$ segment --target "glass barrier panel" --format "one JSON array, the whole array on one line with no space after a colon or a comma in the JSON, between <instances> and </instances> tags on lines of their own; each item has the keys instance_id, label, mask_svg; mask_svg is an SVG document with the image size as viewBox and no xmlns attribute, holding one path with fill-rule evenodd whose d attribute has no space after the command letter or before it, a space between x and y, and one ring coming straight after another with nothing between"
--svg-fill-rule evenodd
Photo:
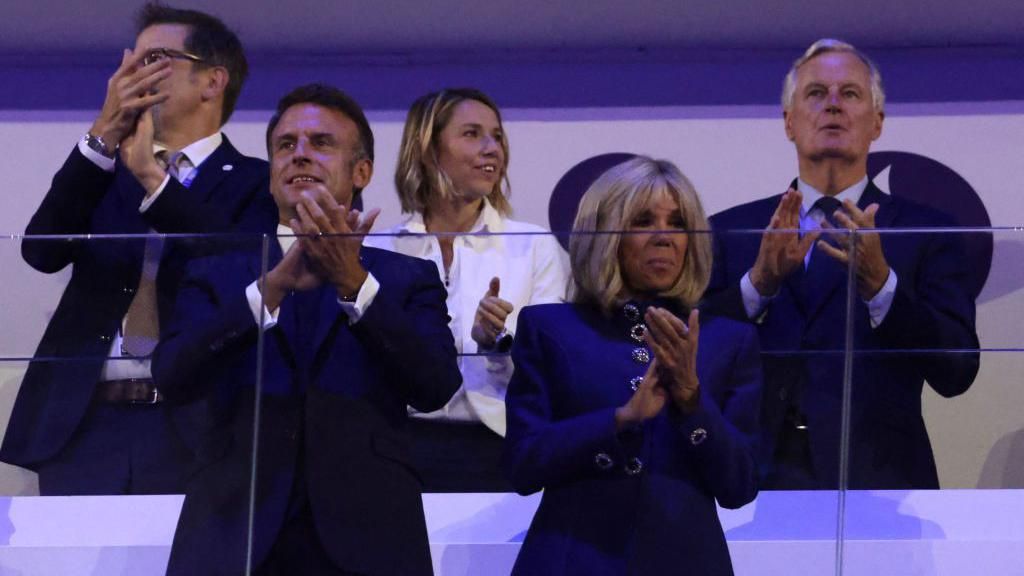
<instances>
[{"instance_id":1,"label":"glass barrier panel","mask_svg":"<svg viewBox=\"0 0 1024 576\"><path fill-rule=\"evenodd\" d=\"M225 455L244 446L234 459L247 460L252 434L241 421L227 427L224 416L234 411L255 414L252 395L228 402L229 394L243 383L259 383L255 363L226 362L237 341L258 342L260 336L244 295L243 275L252 281L260 276L264 239L260 236L153 235L4 237L0 242L0 265L5 269L0 320L5 328L0 340L0 422L2 430L0 489L5 496L70 496L66 498L8 498L11 546L61 551L51 556L6 554L3 566L32 573L60 561L107 572L122 564L137 567L140 573L164 573L176 531L180 539L201 523L193 512L210 509L209 491L220 487L202 482L212 471L226 467ZM237 282L241 292L230 302L250 316L239 316L243 329L227 338L214 338L218 312L230 301L218 291ZM216 540L224 544L221 555L236 553L244 560L249 511L247 506L240 509L236 525L218 524ZM230 477L237 498L248 500L250 471L245 467ZM219 259L249 261L242 275L233 276Z\"/></svg>"},{"instance_id":2,"label":"glass barrier panel","mask_svg":"<svg viewBox=\"0 0 1024 576\"><path fill-rule=\"evenodd\" d=\"M384 529L410 549L400 558L353 557L351 570L377 562L431 562L436 572L450 571L453 558L489 554L488 565L511 568L513 562L537 562L545 551L529 537L530 530L572 530L582 546L595 546L614 556L633 537L622 530L640 520L659 526L665 546L652 546L651 554L666 554L670 536L700 520L710 534L722 531L724 548L707 562L732 562L739 573L772 563L808 574L835 574L839 502L835 486L792 485L774 469L789 456L775 449L781 429L766 427L764 397L771 390L772 423L791 416L792 378L811 358L843 363L843 317L832 316L830 345L807 351L788 331L798 303L796 278L784 278L786 293L771 301L761 324L751 322L737 297L741 277L753 263L763 232L725 232L714 238L707 230L557 234L536 231L450 235L375 233L365 238L360 260L369 275L356 291L322 267L310 269L318 281L283 297L278 322L264 342L254 535L283 535L315 516L319 529L342 519L319 516L339 509L369 535ZM688 323L699 330L697 368L700 396L680 387L677 398L666 393L677 374L648 369L659 353L647 338L672 338L678 356L690 349ZM570 273L569 244L588 253L593 269L575 271L579 278L590 275L586 288L566 293ZM670 288L684 275L691 304L701 300L700 315L690 319L686 300L649 297ZM295 446L271 455L264 451L271 435L284 446L283 432L295 416L303 423ZM630 399L644 395L633 387L662 398L662 409L640 413ZM712 252L726 255L706 296L701 290ZM289 504L285 518L260 509L263 494ZM264 565L269 541L253 539L253 567ZM593 502L576 518L564 508L581 497ZM348 238L316 237L299 239L322 247ZM701 461L700 449L723 453L722 460ZM700 518L675 512L692 506L702 509ZM705 247L700 257L686 250L687 243ZM429 539L431 556L415 549ZM785 544L767 553L765 542ZM831 407L838 422L839 399ZM283 264L269 259L270 270Z\"/></svg>"},{"instance_id":3,"label":"glass barrier panel","mask_svg":"<svg viewBox=\"0 0 1024 576\"><path fill-rule=\"evenodd\" d=\"M872 234L860 232L856 241L866 246L877 239L896 280L891 301L874 322L863 292L851 296L853 334L851 396L845 411L850 419L848 492L844 493L842 573L847 576L886 573L915 574L1010 573L1016 570L1022 534L1019 525L1022 477L1017 440L1024 425L1019 387L1024 341L1019 328L1024 310L1021 249L1024 239L1016 229L891 229Z\"/></svg>"}]
</instances>

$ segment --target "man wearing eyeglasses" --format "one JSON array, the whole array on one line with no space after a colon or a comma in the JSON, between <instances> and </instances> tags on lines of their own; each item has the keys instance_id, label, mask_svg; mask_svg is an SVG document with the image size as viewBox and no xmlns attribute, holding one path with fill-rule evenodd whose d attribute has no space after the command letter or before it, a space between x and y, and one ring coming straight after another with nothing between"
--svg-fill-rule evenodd
<instances>
[{"instance_id":1,"label":"man wearing eyeglasses","mask_svg":"<svg viewBox=\"0 0 1024 576\"><path fill-rule=\"evenodd\" d=\"M182 472L193 458L193 447L203 429L203 406L168 409L152 379L149 360L161 323L169 312L186 259L211 246L212 241L182 241L151 236L146 239L26 239L22 246L23 259L36 269L51 274L72 265L72 276L23 380L0 452L0 460L37 471L42 495L172 493L183 492ZM55 176L50 189L28 225L26 235L184 234L273 231L277 213L268 189L268 169L265 161L241 155L219 130L231 115L248 70L240 41L220 20L198 11L180 10L153 3L140 10L135 49L124 51L120 65L109 80L102 110Z\"/></svg>"}]
</instances>

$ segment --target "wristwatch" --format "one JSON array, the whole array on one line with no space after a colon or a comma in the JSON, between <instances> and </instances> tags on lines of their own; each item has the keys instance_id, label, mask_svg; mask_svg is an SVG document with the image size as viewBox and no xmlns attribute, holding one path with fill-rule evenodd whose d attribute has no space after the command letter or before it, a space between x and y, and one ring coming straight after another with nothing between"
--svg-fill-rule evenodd
<instances>
[{"instance_id":1,"label":"wristwatch","mask_svg":"<svg viewBox=\"0 0 1024 576\"><path fill-rule=\"evenodd\" d=\"M107 158L114 159L114 151L108 151L106 144L102 138L102 137L87 133L83 139L87 147L88 147L99 154Z\"/></svg>"},{"instance_id":2,"label":"wristwatch","mask_svg":"<svg viewBox=\"0 0 1024 576\"><path fill-rule=\"evenodd\" d=\"M509 332L506 328L503 328L495 338L495 342L492 348L493 351L499 353L505 353L509 352L512 346L514 338L513 334Z\"/></svg>"}]
</instances>

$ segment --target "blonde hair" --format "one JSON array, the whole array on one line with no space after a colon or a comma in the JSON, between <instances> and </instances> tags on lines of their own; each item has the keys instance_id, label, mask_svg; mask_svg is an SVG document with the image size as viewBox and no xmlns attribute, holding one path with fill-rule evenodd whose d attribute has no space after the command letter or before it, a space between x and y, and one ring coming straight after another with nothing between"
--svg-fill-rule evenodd
<instances>
[{"instance_id":1,"label":"blonde hair","mask_svg":"<svg viewBox=\"0 0 1024 576\"><path fill-rule=\"evenodd\" d=\"M667 194L677 201L688 233L685 264L679 277L673 286L657 296L678 300L686 308L693 308L702 296L710 279L712 260L712 247L707 220L699 198L692 184L673 163L666 160L657 160L644 156L639 156L608 170L593 183L583 196L573 227L569 248L573 279L568 299L575 302L588 302L598 306L607 316L624 301L625 282L619 260L620 232L627 230L632 220L658 195Z\"/></svg>"},{"instance_id":2,"label":"blonde hair","mask_svg":"<svg viewBox=\"0 0 1024 576\"><path fill-rule=\"evenodd\" d=\"M885 94L882 80L879 69L865 54L850 44L837 39L825 38L814 42L801 57L795 60L785 78L782 95L782 101L783 109L787 111L791 109L796 88L798 69L807 62L823 54L830 53L851 53L865 64L869 71L870 79L870 88L873 107L878 112L884 112Z\"/></svg>"},{"instance_id":3,"label":"blonde hair","mask_svg":"<svg viewBox=\"0 0 1024 576\"><path fill-rule=\"evenodd\" d=\"M481 91L470 88L447 89L422 96L413 103L406 118L395 176L395 184L403 213L423 213L432 201L449 199L457 194L449 176L439 169L438 152L440 134L450 120L456 106L464 101L473 100L480 102L493 110L503 131L501 116L496 104ZM502 138L500 144L503 152L504 164L501 168L501 177L486 198L497 211L504 216L511 214L511 206L507 198L511 189L507 173L509 150L507 138Z\"/></svg>"}]
</instances>

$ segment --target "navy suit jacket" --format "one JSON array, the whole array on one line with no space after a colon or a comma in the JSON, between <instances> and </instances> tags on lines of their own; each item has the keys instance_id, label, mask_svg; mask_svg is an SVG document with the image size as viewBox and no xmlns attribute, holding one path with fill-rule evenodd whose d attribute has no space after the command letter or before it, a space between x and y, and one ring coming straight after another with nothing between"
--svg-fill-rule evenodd
<instances>
[{"instance_id":1,"label":"navy suit jacket","mask_svg":"<svg viewBox=\"0 0 1024 576\"><path fill-rule=\"evenodd\" d=\"M429 262L373 248L362 248L362 263L379 282L381 288L358 322L351 325L331 286L287 296L281 305L277 325L263 333L261 363L257 363L260 333L245 295L245 287L260 275L259 256L251 253L218 256L194 261L179 294L174 321L163 334L152 363L158 386L172 402L209 394L216 427L203 443L176 532L168 575L237 575L245 567L253 443L255 390L261 386L252 559L255 567L264 560L288 515L296 490L307 495L322 544L338 567L357 573L402 576L432 573L419 481L409 459L401 427L407 416L407 404L427 413L443 406L462 383L445 303L446 295L435 267ZM281 258L277 242L271 238L270 265Z\"/></svg>"},{"instance_id":2,"label":"navy suit jacket","mask_svg":"<svg viewBox=\"0 0 1024 576\"><path fill-rule=\"evenodd\" d=\"M631 398L630 379L646 372L646 366L631 359L636 344L629 337L630 324L622 315L609 319L590 306L569 304L527 306L521 312L512 354L515 367L506 398L508 425L504 462L513 485L522 495L544 489L543 498L523 544L513 574L582 575L593 576L631 574L649 576L676 574L732 575L730 558L714 502L733 509L754 500L757 490L754 455L761 376L756 334L749 324L702 315L697 367L701 388L700 407L686 416L670 403L660 414L637 429L616 434L613 411ZM643 464L640 473L630 474L623 467L635 457Z\"/></svg>"},{"instance_id":3,"label":"navy suit jacket","mask_svg":"<svg viewBox=\"0 0 1024 576\"><path fill-rule=\"evenodd\" d=\"M921 392L926 380L937 393L950 398L964 392L971 385L979 367L978 341L975 329L975 312L962 236L937 233L880 233L883 252L898 281L895 296L883 323L872 329L866 304L854 294L852 388L849 487L857 489L938 488L936 467L921 411ZM802 286L803 266L788 277L757 323L764 356L765 388L762 409L764 459L769 462L789 400L796 394L807 422L813 465L822 488L838 489L847 289L845 267L823 254L812 255L831 269L819 286ZM710 217L716 234L713 277L706 296L709 308L737 318L746 318L738 283L756 260L761 234L727 234L730 229L765 229L782 196L776 196L732 208ZM858 204L862 209L877 202L876 228L951 227L950 221L936 210L885 194L870 182ZM958 352L929 352L952 348Z\"/></svg>"},{"instance_id":4,"label":"navy suit jacket","mask_svg":"<svg viewBox=\"0 0 1024 576\"><path fill-rule=\"evenodd\" d=\"M131 302L141 274L145 240L101 239L24 239L21 252L26 262L39 271L53 273L72 265L71 278L22 381L0 453L0 460L30 469L55 455L72 438L88 407L114 337ZM101 170L75 148L54 177L50 189L28 225L25 235L146 234L151 228L161 233L269 232L276 228L277 212L268 188L269 170L266 161L241 155L224 136L224 142L197 168L198 173L188 189L172 178L158 198L143 215L138 212L146 191L119 160L113 173ZM164 245L157 281L160 320L167 320L186 260L201 249L226 242L206 243L197 241L169 240ZM183 438L187 445L195 439Z\"/></svg>"}]
</instances>

